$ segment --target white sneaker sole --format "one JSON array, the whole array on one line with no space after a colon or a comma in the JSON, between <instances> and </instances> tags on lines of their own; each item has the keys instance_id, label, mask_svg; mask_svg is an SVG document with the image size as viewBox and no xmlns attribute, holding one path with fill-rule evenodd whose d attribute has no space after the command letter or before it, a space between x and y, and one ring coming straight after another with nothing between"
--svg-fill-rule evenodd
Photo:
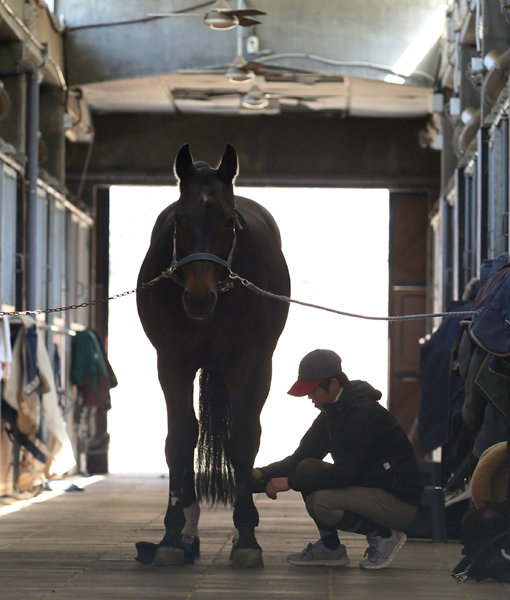
<instances>
[{"instance_id":1,"label":"white sneaker sole","mask_svg":"<svg viewBox=\"0 0 510 600\"><path fill-rule=\"evenodd\" d=\"M347 566L350 562L349 558L332 560L325 559L311 560L304 560L299 556L294 557L292 554L287 557L287 561L291 564L297 566L319 566L334 567Z\"/></svg>"},{"instance_id":2,"label":"white sneaker sole","mask_svg":"<svg viewBox=\"0 0 510 600\"><path fill-rule=\"evenodd\" d=\"M381 569L389 566L398 552L402 547L405 543L407 539L407 535L403 534L402 538L401 538L388 557L384 562L375 564L375 563L364 562L360 562L359 567L363 569L374 570Z\"/></svg>"}]
</instances>

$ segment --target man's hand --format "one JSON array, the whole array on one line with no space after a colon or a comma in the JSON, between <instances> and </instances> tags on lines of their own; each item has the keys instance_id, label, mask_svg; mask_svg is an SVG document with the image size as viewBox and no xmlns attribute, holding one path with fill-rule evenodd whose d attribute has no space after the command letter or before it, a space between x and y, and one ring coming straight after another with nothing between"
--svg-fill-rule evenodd
<instances>
[{"instance_id":1,"label":"man's hand","mask_svg":"<svg viewBox=\"0 0 510 600\"><path fill-rule=\"evenodd\" d=\"M260 493L265 492L266 484L262 471L258 469L253 469L252 474L250 486L250 491L253 493Z\"/></svg>"},{"instance_id":2,"label":"man's hand","mask_svg":"<svg viewBox=\"0 0 510 600\"><path fill-rule=\"evenodd\" d=\"M279 478L274 478L269 481L266 487L266 494L269 498L273 499L277 499L277 493L287 491L290 489L288 482L288 478L284 477Z\"/></svg>"},{"instance_id":3,"label":"man's hand","mask_svg":"<svg viewBox=\"0 0 510 600\"><path fill-rule=\"evenodd\" d=\"M254 468L252 471L252 480L255 481L262 479L263 475L262 471L260 469Z\"/></svg>"}]
</instances>

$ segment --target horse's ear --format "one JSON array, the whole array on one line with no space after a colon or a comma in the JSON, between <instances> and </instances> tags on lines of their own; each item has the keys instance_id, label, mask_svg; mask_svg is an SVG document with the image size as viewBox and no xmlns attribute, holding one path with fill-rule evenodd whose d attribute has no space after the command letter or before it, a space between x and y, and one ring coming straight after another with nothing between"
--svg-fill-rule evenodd
<instances>
[{"instance_id":1,"label":"horse's ear","mask_svg":"<svg viewBox=\"0 0 510 600\"><path fill-rule=\"evenodd\" d=\"M174 172L177 179L181 181L190 173L193 167L193 159L189 149L189 144L184 144L180 149L176 157L174 165Z\"/></svg>"},{"instance_id":2,"label":"horse's ear","mask_svg":"<svg viewBox=\"0 0 510 600\"><path fill-rule=\"evenodd\" d=\"M229 144L227 144L220 164L218 168L218 173L227 181L233 183L238 173L238 159L237 154L234 148Z\"/></svg>"}]
</instances>

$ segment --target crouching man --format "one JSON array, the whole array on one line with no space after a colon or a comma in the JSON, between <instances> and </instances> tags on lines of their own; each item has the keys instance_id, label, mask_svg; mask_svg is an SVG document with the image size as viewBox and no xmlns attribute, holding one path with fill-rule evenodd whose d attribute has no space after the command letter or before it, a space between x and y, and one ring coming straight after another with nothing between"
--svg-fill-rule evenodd
<instances>
[{"instance_id":1,"label":"crouching man","mask_svg":"<svg viewBox=\"0 0 510 600\"><path fill-rule=\"evenodd\" d=\"M405 542L407 536L404 531L415 517L423 489L415 456L408 438L392 414L377 403L382 394L365 381L350 381L342 370L340 357L331 350L315 350L304 357L299 366L298 379L287 393L296 396L308 396L320 413L304 436L295 452L283 460L253 470L253 477L260 487L261 479L266 485L266 495L276 500L278 493L293 489L302 493L308 512L317 525L320 539L310 544L300 553L290 554L286 559L293 565L343 566L349 562L345 546L339 541L338 530L366 535L368 546L359 566L365 569L380 569L388 566ZM322 461L329 452L334 464Z\"/></svg>"}]
</instances>

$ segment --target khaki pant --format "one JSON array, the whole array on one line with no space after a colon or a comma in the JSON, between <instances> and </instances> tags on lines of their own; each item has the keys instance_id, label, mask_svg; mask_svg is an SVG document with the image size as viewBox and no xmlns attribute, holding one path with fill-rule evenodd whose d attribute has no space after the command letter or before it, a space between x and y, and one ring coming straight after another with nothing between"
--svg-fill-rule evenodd
<instances>
[{"instance_id":1,"label":"khaki pant","mask_svg":"<svg viewBox=\"0 0 510 600\"><path fill-rule=\"evenodd\" d=\"M340 522L346 511L355 513L380 526L401 530L405 529L412 521L416 514L418 507L405 502L385 490L358 486L350 486L345 488L320 490L310 493L305 500L306 507L310 515L319 526L334 527ZM326 468L331 465L318 459L306 459L298 465L296 472L301 474Z\"/></svg>"}]
</instances>

